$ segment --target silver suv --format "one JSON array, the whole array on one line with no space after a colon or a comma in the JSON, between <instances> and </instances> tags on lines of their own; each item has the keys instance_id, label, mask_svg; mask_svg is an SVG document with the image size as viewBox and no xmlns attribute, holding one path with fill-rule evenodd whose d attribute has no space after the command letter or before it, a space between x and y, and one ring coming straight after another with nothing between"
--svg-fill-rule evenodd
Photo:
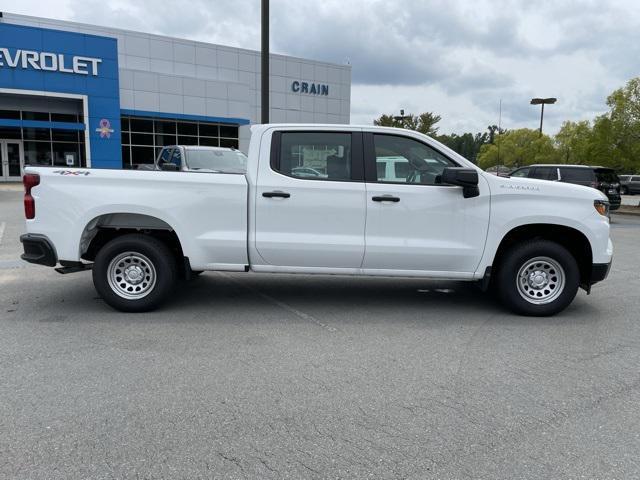
<instances>
[{"instance_id":1,"label":"silver suv","mask_svg":"<svg viewBox=\"0 0 640 480\"><path fill-rule=\"evenodd\" d=\"M619 175L621 187L621 194L626 195L632 195L640 193L640 175Z\"/></svg>"}]
</instances>

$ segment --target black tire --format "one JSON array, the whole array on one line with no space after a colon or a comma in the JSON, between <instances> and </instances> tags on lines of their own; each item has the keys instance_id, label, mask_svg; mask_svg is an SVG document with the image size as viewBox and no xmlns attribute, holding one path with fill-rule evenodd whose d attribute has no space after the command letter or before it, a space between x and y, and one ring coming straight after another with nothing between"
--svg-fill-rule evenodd
<instances>
[{"instance_id":1,"label":"black tire","mask_svg":"<svg viewBox=\"0 0 640 480\"><path fill-rule=\"evenodd\" d=\"M627 195L629 194L628 189L626 186L622 186L620 189L620 194L623 195Z\"/></svg>"},{"instance_id":2,"label":"black tire","mask_svg":"<svg viewBox=\"0 0 640 480\"><path fill-rule=\"evenodd\" d=\"M127 234L110 241L98 253L93 264L93 279L96 290L106 303L115 309L125 312L144 312L153 310L168 298L175 281L177 273L174 255L164 243L150 236L139 234ZM130 277L124 278L123 270L127 268L136 270L130 273L136 277L129 282ZM110 272L110 264L121 256L122 263L114 263ZM110 276L114 287L109 283ZM126 298L122 296L127 295L132 298ZM119 270L123 275L118 276Z\"/></svg>"},{"instance_id":3,"label":"black tire","mask_svg":"<svg viewBox=\"0 0 640 480\"><path fill-rule=\"evenodd\" d=\"M579 268L575 259L569 251L560 244L546 240L535 240L511 247L501 258L500 263L497 267L494 287L503 303L515 313L528 316L550 316L558 313L565 309L575 298L579 286L580 278ZM520 279L521 268L525 275ZM556 266L562 267L556 270Z\"/></svg>"}]
</instances>

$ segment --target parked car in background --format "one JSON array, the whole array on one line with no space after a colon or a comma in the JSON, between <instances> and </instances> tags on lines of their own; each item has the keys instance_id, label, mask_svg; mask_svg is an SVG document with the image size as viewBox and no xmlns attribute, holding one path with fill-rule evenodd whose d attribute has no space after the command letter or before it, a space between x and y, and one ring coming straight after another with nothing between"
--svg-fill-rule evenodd
<instances>
[{"instance_id":1,"label":"parked car in background","mask_svg":"<svg viewBox=\"0 0 640 480\"><path fill-rule=\"evenodd\" d=\"M488 173L499 176L504 177L509 177L512 170L512 169L506 166L502 165L496 165L498 166L493 166L486 169L485 171Z\"/></svg>"},{"instance_id":2,"label":"parked car in background","mask_svg":"<svg viewBox=\"0 0 640 480\"><path fill-rule=\"evenodd\" d=\"M531 178L569 183L593 187L599 190L608 197L610 204L610 210L615 210L619 208L621 203L620 190L620 180L613 169L603 167L579 165L549 164L541 164L539 165L531 165L517 169L511 173L511 177Z\"/></svg>"},{"instance_id":3,"label":"parked car in background","mask_svg":"<svg viewBox=\"0 0 640 480\"><path fill-rule=\"evenodd\" d=\"M400 156L380 156L376 158L376 168L378 176L383 177L391 182L399 182L423 184L433 184L442 171L442 160L437 158L424 158L421 166L418 170L407 158Z\"/></svg>"},{"instance_id":4,"label":"parked car in background","mask_svg":"<svg viewBox=\"0 0 640 480\"><path fill-rule=\"evenodd\" d=\"M620 193L623 195L632 195L640 193L640 175L619 175L620 183Z\"/></svg>"},{"instance_id":5,"label":"parked car in background","mask_svg":"<svg viewBox=\"0 0 640 480\"><path fill-rule=\"evenodd\" d=\"M299 177L316 178L327 178L327 175L323 173L316 169L309 167L293 167L292 170L292 174Z\"/></svg>"},{"instance_id":6,"label":"parked car in background","mask_svg":"<svg viewBox=\"0 0 640 480\"><path fill-rule=\"evenodd\" d=\"M231 148L175 145L163 147L158 156L155 163L154 170L182 171L196 171L220 173L246 173L247 158L241 151Z\"/></svg>"}]
</instances>

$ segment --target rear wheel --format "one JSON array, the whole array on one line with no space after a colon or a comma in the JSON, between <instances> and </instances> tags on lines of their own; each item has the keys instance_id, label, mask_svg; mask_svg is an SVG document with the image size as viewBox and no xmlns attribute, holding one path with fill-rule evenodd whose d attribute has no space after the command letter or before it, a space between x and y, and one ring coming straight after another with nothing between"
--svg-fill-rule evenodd
<instances>
[{"instance_id":1,"label":"rear wheel","mask_svg":"<svg viewBox=\"0 0 640 480\"><path fill-rule=\"evenodd\" d=\"M153 310L159 306L168 296L176 278L176 265L174 256L166 245L153 237L137 234L129 234L116 238L105 245L97 254L93 268L93 279L95 288L108 305L118 310L128 312L140 312Z\"/></svg>"},{"instance_id":2,"label":"rear wheel","mask_svg":"<svg viewBox=\"0 0 640 480\"><path fill-rule=\"evenodd\" d=\"M546 316L553 315L565 309L574 299L579 286L579 270L576 260L566 248L554 242L545 240L536 240L512 247L503 256L497 272L495 286L501 299L506 306L516 313L523 315L538 316Z\"/></svg>"}]
</instances>

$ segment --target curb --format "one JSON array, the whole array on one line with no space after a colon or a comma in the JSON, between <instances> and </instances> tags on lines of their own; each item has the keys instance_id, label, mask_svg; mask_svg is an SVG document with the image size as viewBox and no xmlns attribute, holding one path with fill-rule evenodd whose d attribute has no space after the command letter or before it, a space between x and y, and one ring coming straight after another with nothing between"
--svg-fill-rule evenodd
<instances>
[{"instance_id":1,"label":"curb","mask_svg":"<svg viewBox=\"0 0 640 480\"><path fill-rule=\"evenodd\" d=\"M637 211L619 210L613 211L612 210L611 215L615 215L617 214L635 216L640 216L640 208L638 208Z\"/></svg>"}]
</instances>

